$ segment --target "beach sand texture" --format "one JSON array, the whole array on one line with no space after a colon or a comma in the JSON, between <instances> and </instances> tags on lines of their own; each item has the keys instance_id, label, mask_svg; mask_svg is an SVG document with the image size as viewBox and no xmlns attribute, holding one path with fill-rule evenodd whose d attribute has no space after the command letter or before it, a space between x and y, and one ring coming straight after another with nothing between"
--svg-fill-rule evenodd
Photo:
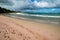
<instances>
[{"instance_id":1,"label":"beach sand texture","mask_svg":"<svg viewBox=\"0 0 60 40\"><path fill-rule=\"evenodd\" d=\"M0 15L0 40L60 40L60 27L53 25L51 25L43 23L39 23L25 20L19 19L21 20L17 19L11 18L4 16Z\"/></svg>"}]
</instances>

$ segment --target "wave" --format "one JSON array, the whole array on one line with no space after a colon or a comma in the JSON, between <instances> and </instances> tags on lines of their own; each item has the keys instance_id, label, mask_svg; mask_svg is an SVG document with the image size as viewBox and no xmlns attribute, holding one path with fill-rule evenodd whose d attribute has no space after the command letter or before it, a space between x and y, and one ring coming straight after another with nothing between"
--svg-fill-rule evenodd
<instances>
[{"instance_id":1,"label":"wave","mask_svg":"<svg viewBox=\"0 0 60 40\"><path fill-rule=\"evenodd\" d=\"M16 13L18 15L26 16L30 16L39 17L44 17L55 18L60 18L60 16L54 16L48 15L44 15L32 14L20 13ZM15 13L14 13L11 14L16 14Z\"/></svg>"},{"instance_id":2,"label":"wave","mask_svg":"<svg viewBox=\"0 0 60 40\"><path fill-rule=\"evenodd\" d=\"M60 16L56 16L46 15L41 15L31 14L19 13L9 13L11 14L7 14L7 16L19 19L29 20L37 22L50 23L56 24L60 24Z\"/></svg>"}]
</instances>

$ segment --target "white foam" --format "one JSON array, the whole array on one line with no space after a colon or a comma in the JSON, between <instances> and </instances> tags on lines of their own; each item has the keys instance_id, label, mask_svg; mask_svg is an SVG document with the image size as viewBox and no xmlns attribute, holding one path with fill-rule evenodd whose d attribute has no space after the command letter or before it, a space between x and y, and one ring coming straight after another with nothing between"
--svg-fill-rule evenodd
<instances>
[{"instance_id":1,"label":"white foam","mask_svg":"<svg viewBox=\"0 0 60 40\"><path fill-rule=\"evenodd\" d=\"M56 16L44 15L32 14L20 13L15 13L18 15L29 16L41 17L45 17L56 18L60 18L60 16Z\"/></svg>"},{"instance_id":2,"label":"white foam","mask_svg":"<svg viewBox=\"0 0 60 40\"><path fill-rule=\"evenodd\" d=\"M30 15L32 16L43 17L49 17L56 18L60 18L60 16L55 16L43 15Z\"/></svg>"}]
</instances>

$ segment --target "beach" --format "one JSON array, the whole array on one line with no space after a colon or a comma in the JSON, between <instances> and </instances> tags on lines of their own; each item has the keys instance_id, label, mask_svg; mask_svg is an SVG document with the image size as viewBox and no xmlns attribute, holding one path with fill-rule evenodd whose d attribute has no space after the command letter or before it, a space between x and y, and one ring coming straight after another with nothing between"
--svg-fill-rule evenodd
<instances>
[{"instance_id":1,"label":"beach","mask_svg":"<svg viewBox=\"0 0 60 40\"><path fill-rule=\"evenodd\" d=\"M60 40L60 27L56 25L54 25L43 23L36 22L27 20L17 19L5 16L1 15L0 16L0 40Z\"/></svg>"}]
</instances>

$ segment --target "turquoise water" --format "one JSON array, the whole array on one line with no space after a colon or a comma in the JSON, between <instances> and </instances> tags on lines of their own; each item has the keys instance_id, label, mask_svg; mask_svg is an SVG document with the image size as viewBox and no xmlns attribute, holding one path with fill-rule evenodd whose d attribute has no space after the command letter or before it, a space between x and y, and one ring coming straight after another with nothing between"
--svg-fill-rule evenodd
<instances>
[{"instance_id":1,"label":"turquoise water","mask_svg":"<svg viewBox=\"0 0 60 40\"><path fill-rule=\"evenodd\" d=\"M60 8L39 8L37 9L31 9L21 10L22 12L26 12L33 13L31 12L36 13L46 13L44 14L49 13L49 14L54 13L60 13Z\"/></svg>"},{"instance_id":2,"label":"turquoise water","mask_svg":"<svg viewBox=\"0 0 60 40\"><path fill-rule=\"evenodd\" d=\"M28 12L30 13L24 13L26 14L30 14L35 15L33 14L38 15L45 15L56 16L60 16L60 13L34 13Z\"/></svg>"},{"instance_id":3,"label":"turquoise water","mask_svg":"<svg viewBox=\"0 0 60 40\"><path fill-rule=\"evenodd\" d=\"M7 14L7 16L17 18L22 19L26 19L35 21L42 22L52 23L56 24L60 24L60 13L9 13L11 14Z\"/></svg>"}]
</instances>

